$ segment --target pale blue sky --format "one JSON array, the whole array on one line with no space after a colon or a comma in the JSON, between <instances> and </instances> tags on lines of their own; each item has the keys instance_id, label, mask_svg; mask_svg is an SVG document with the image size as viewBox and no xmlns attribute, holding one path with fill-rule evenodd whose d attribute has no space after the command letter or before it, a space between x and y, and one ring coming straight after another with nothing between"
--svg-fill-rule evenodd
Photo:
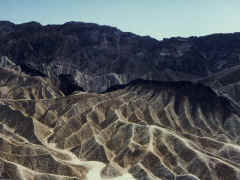
<instances>
[{"instance_id":1,"label":"pale blue sky","mask_svg":"<svg viewBox=\"0 0 240 180\"><path fill-rule=\"evenodd\" d=\"M159 39L166 37L177 36L189 36L196 35L196 36L214 33L236 32L240 30L240 0L0 0L0 20L8 20L17 23L32 21L37 21L43 24L61 24L70 21L75 21L92 22L104 25L109 25L117 27L121 30L131 32L142 35L149 35Z\"/></svg>"}]
</instances>

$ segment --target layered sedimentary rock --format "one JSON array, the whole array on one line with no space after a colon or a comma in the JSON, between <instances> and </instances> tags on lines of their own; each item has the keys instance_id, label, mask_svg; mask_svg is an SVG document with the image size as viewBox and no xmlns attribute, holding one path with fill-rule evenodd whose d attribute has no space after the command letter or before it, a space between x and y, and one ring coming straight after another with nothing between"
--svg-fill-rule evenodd
<instances>
[{"instance_id":1,"label":"layered sedimentary rock","mask_svg":"<svg viewBox=\"0 0 240 180\"><path fill-rule=\"evenodd\" d=\"M214 180L227 179L236 180L240 179L240 144L239 133L240 125L238 108L228 99L218 95L210 88L198 83L184 82L161 82L137 80L126 85L113 87L102 94L82 92L77 92L71 95L65 96L46 78L28 76L19 69L9 68L0 69L0 118L0 177L13 180L37 179L76 180L88 179L93 180L107 179L124 180L155 180L159 179L166 180Z\"/></svg>"},{"instance_id":2,"label":"layered sedimentary rock","mask_svg":"<svg viewBox=\"0 0 240 180\"><path fill-rule=\"evenodd\" d=\"M159 41L149 37L141 37L131 33L122 32L116 28L88 23L81 23L71 22L61 25L50 25L44 26L34 22L17 25L9 22L1 21L0 26L0 179L19 180L31 179L72 180L102 180L106 179L123 180L229 180L240 180L240 140L239 136L240 126L240 119L239 49L240 37L239 33L227 34L218 34L201 37L181 38L172 38Z\"/></svg>"},{"instance_id":3,"label":"layered sedimentary rock","mask_svg":"<svg viewBox=\"0 0 240 180\"><path fill-rule=\"evenodd\" d=\"M58 78L64 83L69 82L65 80L70 79L69 88L63 87L64 94L69 94L75 90L85 89L85 91L102 92L116 84L125 84L136 79L158 80L163 81L195 80L209 76L240 64L240 52L239 48L240 38L240 33L228 34L218 34L200 37L180 38L172 38L159 41L148 36L142 37L131 33L123 32L116 28L89 23L75 22L69 22L62 25L50 25L44 26L35 22L31 22L17 25L6 21L0 21L0 56L6 56L11 59L27 73L33 75L47 76L54 79Z\"/></svg>"}]
</instances>

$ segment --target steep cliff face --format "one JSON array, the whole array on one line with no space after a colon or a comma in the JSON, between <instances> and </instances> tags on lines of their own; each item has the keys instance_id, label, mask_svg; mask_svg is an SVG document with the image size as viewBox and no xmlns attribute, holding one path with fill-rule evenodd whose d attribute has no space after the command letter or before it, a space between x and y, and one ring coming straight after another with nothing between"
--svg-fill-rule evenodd
<instances>
[{"instance_id":1,"label":"steep cliff face","mask_svg":"<svg viewBox=\"0 0 240 180\"><path fill-rule=\"evenodd\" d=\"M69 180L99 180L103 179L124 180L197 180L240 179L240 154L239 145L240 113L231 101L218 95L210 88L197 83L185 82L163 82L140 80L136 80L124 86L115 86L101 94L84 92L79 92L71 95L65 96L55 87L48 78L32 77L22 72L20 68L16 68L9 60L5 59L5 64L9 63L13 65L0 70L0 177L12 180L38 179Z\"/></svg>"},{"instance_id":2,"label":"steep cliff face","mask_svg":"<svg viewBox=\"0 0 240 180\"><path fill-rule=\"evenodd\" d=\"M27 73L36 75L47 76L51 78L66 76L74 80L73 84L77 85L77 90L81 87L87 91L102 92L114 85L121 84L125 84L133 80L141 78L142 79L167 81L194 80L208 76L239 64L240 46L240 33L228 34L217 34L203 37L177 38L166 39L162 41L158 41L150 37L143 37L130 33L122 32L116 28L105 26L100 26L96 24L77 22L71 22L60 25L51 25L43 26L38 23L34 22L16 25L9 22L0 22L0 56L6 56L22 67Z\"/></svg>"}]
</instances>

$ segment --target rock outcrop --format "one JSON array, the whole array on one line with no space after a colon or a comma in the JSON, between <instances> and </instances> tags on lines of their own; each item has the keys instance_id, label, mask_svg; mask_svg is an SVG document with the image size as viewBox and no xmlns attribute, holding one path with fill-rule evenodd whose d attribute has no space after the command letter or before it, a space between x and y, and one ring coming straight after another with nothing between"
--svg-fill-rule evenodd
<instances>
[{"instance_id":1,"label":"rock outcrop","mask_svg":"<svg viewBox=\"0 0 240 180\"><path fill-rule=\"evenodd\" d=\"M218 95L210 88L198 83L184 82L163 82L136 80L126 85L114 87L101 94L84 92L80 92L65 96L54 86L48 78L32 77L22 72L9 69L0 69L0 150L0 177L13 180L37 179L70 180L98 180L102 179L129 180L210 180L227 179L236 180L240 179L240 140L239 136L240 122L240 114L229 99Z\"/></svg>"},{"instance_id":2,"label":"rock outcrop","mask_svg":"<svg viewBox=\"0 0 240 180\"><path fill-rule=\"evenodd\" d=\"M240 52L239 48L240 40L240 33L228 34L217 34L201 37L179 38L172 38L159 41L148 36L142 37L131 33L123 32L116 28L89 23L75 22L69 22L62 25L50 25L44 26L35 22L31 22L17 25L9 22L0 21L0 56L5 56L12 60L24 70L27 74L46 76L64 81L61 77L66 76L74 81L70 84L75 90L84 89L85 91L102 92L114 85L125 84L133 80L138 79L167 81L196 80L230 68L240 64ZM66 90L65 94L72 93L72 88Z\"/></svg>"}]
</instances>

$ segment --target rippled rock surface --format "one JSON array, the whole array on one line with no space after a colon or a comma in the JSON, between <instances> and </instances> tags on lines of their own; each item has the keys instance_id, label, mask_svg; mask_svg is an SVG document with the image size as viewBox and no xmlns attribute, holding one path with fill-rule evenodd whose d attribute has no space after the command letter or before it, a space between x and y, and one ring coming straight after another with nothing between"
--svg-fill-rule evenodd
<instances>
[{"instance_id":1,"label":"rippled rock surface","mask_svg":"<svg viewBox=\"0 0 240 180\"><path fill-rule=\"evenodd\" d=\"M240 179L240 140L239 136L240 122L238 109L228 98L217 95L212 89L201 84L182 81L178 82L163 82L136 80L126 85L114 87L103 93L99 94L95 93L79 92L66 96L54 86L48 78L38 77L32 77L22 72L20 68L16 69L12 63L11 68L0 69L0 177L13 180L37 179L66 180L99 180L103 179L128 180L214 180L227 179L236 180Z\"/></svg>"}]
</instances>

